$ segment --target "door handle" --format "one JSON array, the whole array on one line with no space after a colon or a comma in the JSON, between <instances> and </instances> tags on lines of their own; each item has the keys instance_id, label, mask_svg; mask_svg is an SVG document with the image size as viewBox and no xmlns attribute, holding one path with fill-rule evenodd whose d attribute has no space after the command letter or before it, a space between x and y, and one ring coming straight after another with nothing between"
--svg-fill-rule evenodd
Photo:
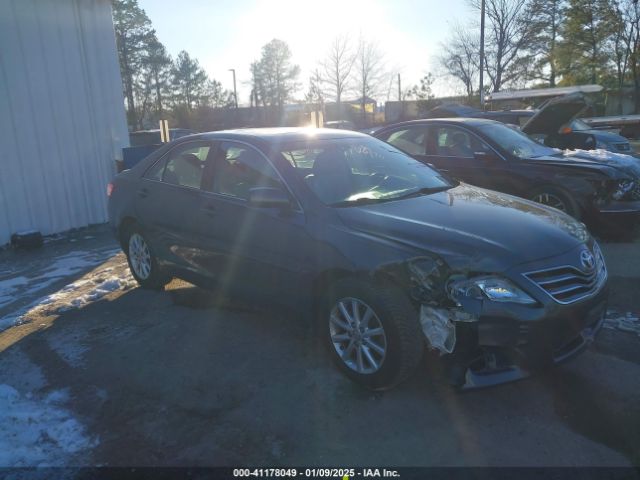
<instances>
[{"instance_id":1,"label":"door handle","mask_svg":"<svg viewBox=\"0 0 640 480\"><path fill-rule=\"evenodd\" d=\"M138 196L142 198L146 198L149 194L149 193L148 189L143 187L144 188L139 189L138 192Z\"/></svg>"}]
</instances>

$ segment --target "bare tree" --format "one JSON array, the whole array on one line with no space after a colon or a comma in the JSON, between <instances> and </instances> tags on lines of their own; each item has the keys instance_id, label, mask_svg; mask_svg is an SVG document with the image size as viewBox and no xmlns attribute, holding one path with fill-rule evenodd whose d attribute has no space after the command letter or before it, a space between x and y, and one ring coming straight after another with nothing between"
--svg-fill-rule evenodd
<instances>
[{"instance_id":1,"label":"bare tree","mask_svg":"<svg viewBox=\"0 0 640 480\"><path fill-rule=\"evenodd\" d=\"M327 93L332 95L339 107L343 95L348 88L352 76L352 72L355 60L354 52L352 51L350 37L347 35L342 35L334 38L325 59L321 64L324 79L329 88Z\"/></svg>"},{"instance_id":2,"label":"bare tree","mask_svg":"<svg viewBox=\"0 0 640 480\"><path fill-rule=\"evenodd\" d=\"M463 83L468 98L471 99L475 90L476 79L479 72L479 39L476 33L459 25L454 25L452 37L445 43L440 44L444 53L439 57L439 62L448 75L458 80Z\"/></svg>"},{"instance_id":3,"label":"bare tree","mask_svg":"<svg viewBox=\"0 0 640 480\"><path fill-rule=\"evenodd\" d=\"M366 108L367 98L371 98L379 94L388 77L385 70L384 57L382 53L375 42L370 41L360 38L354 64L356 84L355 88L360 98L363 120L366 120Z\"/></svg>"},{"instance_id":4,"label":"bare tree","mask_svg":"<svg viewBox=\"0 0 640 480\"><path fill-rule=\"evenodd\" d=\"M305 95L305 102L314 104L318 103L322 109L324 104L325 98L325 92L323 86L323 79L321 71L319 69L315 69L312 73L309 79L309 89Z\"/></svg>"},{"instance_id":5,"label":"bare tree","mask_svg":"<svg viewBox=\"0 0 640 480\"><path fill-rule=\"evenodd\" d=\"M525 15L527 0L485 0L485 8L487 23L487 29L485 39L485 70L490 80L493 92L498 92L503 85L524 77L530 66L530 60L528 50L532 34L532 30ZM469 0L470 5L479 12L481 8L481 0Z\"/></svg>"}]
</instances>

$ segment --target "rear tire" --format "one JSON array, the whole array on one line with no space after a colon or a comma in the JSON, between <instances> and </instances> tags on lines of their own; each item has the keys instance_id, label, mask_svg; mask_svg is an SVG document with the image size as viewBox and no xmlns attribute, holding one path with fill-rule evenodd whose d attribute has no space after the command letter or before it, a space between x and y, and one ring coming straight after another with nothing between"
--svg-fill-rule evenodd
<instances>
[{"instance_id":1,"label":"rear tire","mask_svg":"<svg viewBox=\"0 0 640 480\"><path fill-rule=\"evenodd\" d=\"M424 350L424 338L419 324L418 313L403 292L391 284L381 284L353 279L345 279L337 282L329 287L326 297L326 301L319 315L319 330L333 359L342 372L355 382L373 390L382 390L389 389L408 379L414 371L422 358Z\"/></svg>"},{"instance_id":2,"label":"rear tire","mask_svg":"<svg viewBox=\"0 0 640 480\"><path fill-rule=\"evenodd\" d=\"M123 244L131 273L140 286L146 289L161 290L171 279L167 273L161 268L153 251L141 229L136 225L132 225L127 228L123 234Z\"/></svg>"},{"instance_id":3,"label":"rear tire","mask_svg":"<svg viewBox=\"0 0 640 480\"><path fill-rule=\"evenodd\" d=\"M577 219L580 219L581 215L580 207L573 197L567 192L557 187L549 185L540 187L533 191L529 195L529 199L535 202L555 208Z\"/></svg>"}]
</instances>

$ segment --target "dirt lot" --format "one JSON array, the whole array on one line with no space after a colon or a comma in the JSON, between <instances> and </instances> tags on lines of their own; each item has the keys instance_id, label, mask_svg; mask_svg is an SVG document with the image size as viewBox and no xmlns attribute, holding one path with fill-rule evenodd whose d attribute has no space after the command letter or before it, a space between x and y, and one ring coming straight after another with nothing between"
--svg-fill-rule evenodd
<instances>
[{"instance_id":1,"label":"dirt lot","mask_svg":"<svg viewBox=\"0 0 640 480\"><path fill-rule=\"evenodd\" d=\"M377 395L360 389L339 374L311 334L308 320L291 314L227 302L214 305L212 294L176 280L163 293L137 289L107 232L99 229L54 240L35 253L0 252L0 335L0 465L172 465L177 466L248 465L558 465L640 465L640 337L631 316L640 311L640 267L627 260L640 258L640 244L605 244L613 288L611 320L592 349L570 363L547 374L508 385L458 395L438 380L437 358L428 355L411 381L392 391ZM630 321L619 319L629 312Z\"/></svg>"}]
</instances>

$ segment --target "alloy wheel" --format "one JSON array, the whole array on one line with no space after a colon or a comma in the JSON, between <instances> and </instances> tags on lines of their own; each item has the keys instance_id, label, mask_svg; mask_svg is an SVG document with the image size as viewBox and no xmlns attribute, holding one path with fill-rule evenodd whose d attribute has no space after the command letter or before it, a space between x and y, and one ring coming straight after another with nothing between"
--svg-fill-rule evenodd
<instances>
[{"instance_id":1,"label":"alloy wheel","mask_svg":"<svg viewBox=\"0 0 640 480\"><path fill-rule=\"evenodd\" d=\"M359 299L348 297L339 300L330 312L329 325L331 341L338 355L344 364L354 371L361 374L371 374L376 372L381 368L386 356L387 348L387 340L382 323L372 308Z\"/></svg>"},{"instance_id":2,"label":"alloy wheel","mask_svg":"<svg viewBox=\"0 0 640 480\"><path fill-rule=\"evenodd\" d=\"M565 212L567 211L567 207L562 199L553 194L549 193L541 193L536 195L532 199L533 201L555 208L561 211Z\"/></svg>"},{"instance_id":3,"label":"alloy wheel","mask_svg":"<svg viewBox=\"0 0 640 480\"><path fill-rule=\"evenodd\" d=\"M141 234L135 233L131 235L129 242L129 257L132 268L134 272L140 279L144 280L148 279L151 272L151 254L149 248Z\"/></svg>"}]
</instances>

